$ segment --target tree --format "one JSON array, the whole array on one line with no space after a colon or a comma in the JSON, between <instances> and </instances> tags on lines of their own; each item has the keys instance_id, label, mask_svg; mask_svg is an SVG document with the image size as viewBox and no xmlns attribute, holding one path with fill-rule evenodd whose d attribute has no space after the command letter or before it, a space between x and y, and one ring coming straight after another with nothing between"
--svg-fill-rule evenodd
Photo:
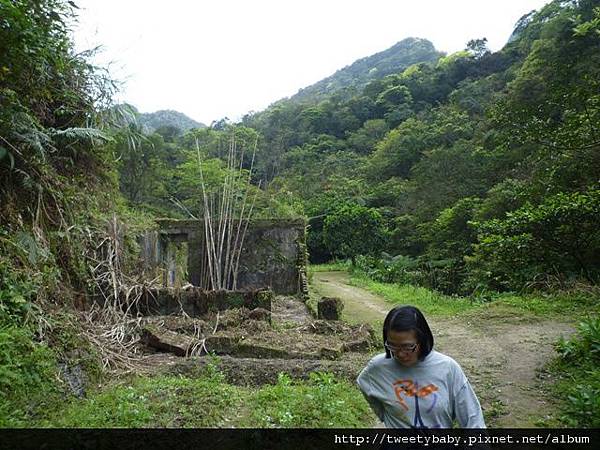
<instances>
[{"instance_id":1,"label":"tree","mask_svg":"<svg viewBox=\"0 0 600 450\"><path fill-rule=\"evenodd\" d=\"M521 288L538 277L558 274L586 278L592 282L597 282L600 275L600 232L597 225L600 221L600 191L592 189L584 192L561 193L547 197L540 205L528 203L514 212L508 213L505 219L494 219L477 225L479 232L479 242L476 246L475 257L471 262L494 287L506 289Z\"/></svg>"},{"instance_id":2,"label":"tree","mask_svg":"<svg viewBox=\"0 0 600 450\"><path fill-rule=\"evenodd\" d=\"M480 59L484 56L490 53L490 52L487 46L487 38L483 37L485 38L480 39L476 39L470 40L467 44L467 49L472 55L476 59Z\"/></svg>"},{"instance_id":3,"label":"tree","mask_svg":"<svg viewBox=\"0 0 600 450\"><path fill-rule=\"evenodd\" d=\"M35 215L36 210L50 217L53 223L62 223L64 213L71 205L63 199L65 179L79 179L84 172L87 179L106 180L112 161L104 145L109 137L97 128L102 124L100 110L110 105L114 85L106 74L88 63L85 59L91 52L75 53L67 30L75 15L73 2L60 0L29 0L9 1L1 0L0 5L0 192L12 194L17 204L24 205L21 221L28 222L27 215ZM0 208L10 207L12 201L3 197Z\"/></svg>"},{"instance_id":4,"label":"tree","mask_svg":"<svg viewBox=\"0 0 600 450\"><path fill-rule=\"evenodd\" d=\"M453 206L442 211L435 220L429 225L427 238L429 242L427 250L428 255L433 259L456 259L461 261L465 255L470 254L472 245L476 242L477 238L474 228L469 223L473 218L475 212L481 202L478 198L467 197L462 199L457 202Z\"/></svg>"},{"instance_id":5,"label":"tree","mask_svg":"<svg viewBox=\"0 0 600 450\"><path fill-rule=\"evenodd\" d=\"M426 157L422 158L413 170L413 175L417 185L414 197L416 202L417 216L426 221L432 220L443 210L451 206L461 199L471 196L481 197L494 183L494 174L488 170L488 156L477 148L473 148L473 142L465 140L460 140L451 147L438 147L428 152Z\"/></svg>"},{"instance_id":6,"label":"tree","mask_svg":"<svg viewBox=\"0 0 600 450\"><path fill-rule=\"evenodd\" d=\"M422 156L423 152L429 148L429 141L430 133L427 124L423 121L412 118L407 120L397 128L391 131L377 144L374 152L368 163L367 172L370 178L377 180L385 180L392 177L399 177L404 178L408 177L411 169L414 164L419 161Z\"/></svg>"},{"instance_id":7,"label":"tree","mask_svg":"<svg viewBox=\"0 0 600 450\"><path fill-rule=\"evenodd\" d=\"M334 256L351 259L354 265L357 255L374 255L381 251L387 235L387 231L383 223L383 218L377 210L354 204L347 204L332 214L326 217L324 224L323 236L326 246Z\"/></svg>"},{"instance_id":8,"label":"tree","mask_svg":"<svg viewBox=\"0 0 600 450\"><path fill-rule=\"evenodd\" d=\"M438 147L450 147L458 140L471 138L473 134L472 124L465 113L453 107L441 107L428 114L418 118L410 118L388 133L378 144L367 165L367 173L371 179L383 181L391 177L408 178L415 165L429 152Z\"/></svg>"},{"instance_id":9,"label":"tree","mask_svg":"<svg viewBox=\"0 0 600 450\"><path fill-rule=\"evenodd\" d=\"M381 119L366 120L359 130L350 134L347 139L350 148L358 154L366 154L370 153L374 150L375 144L383 138L389 130L389 128L385 120Z\"/></svg>"}]
</instances>

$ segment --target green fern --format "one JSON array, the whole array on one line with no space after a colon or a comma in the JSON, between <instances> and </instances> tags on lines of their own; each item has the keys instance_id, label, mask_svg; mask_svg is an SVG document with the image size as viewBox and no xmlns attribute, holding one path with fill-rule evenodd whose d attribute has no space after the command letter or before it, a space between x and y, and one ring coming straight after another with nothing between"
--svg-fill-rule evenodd
<instances>
[{"instance_id":1,"label":"green fern","mask_svg":"<svg viewBox=\"0 0 600 450\"><path fill-rule=\"evenodd\" d=\"M93 146L111 142L112 138L102 131L94 128L68 128L63 130L51 129L48 130L49 135L57 147L64 145L82 144Z\"/></svg>"}]
</instances>

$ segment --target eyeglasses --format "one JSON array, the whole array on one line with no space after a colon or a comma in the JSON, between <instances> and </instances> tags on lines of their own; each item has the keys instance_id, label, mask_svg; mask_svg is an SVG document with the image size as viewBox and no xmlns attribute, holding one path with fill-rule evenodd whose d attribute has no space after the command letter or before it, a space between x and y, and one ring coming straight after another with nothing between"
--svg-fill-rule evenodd
<instances>
[{"instance_id":1,"label":"eyeglasses","mask_svg":"<svg viewBox=\"0 0 600 450\"><path fill-rule=\"evenodd\" d=\"M402 344L398 346L394 346L390 345L386 342L384 343L384 347L388 350L393 353L401 353L399 352L407 353L412 353L416 351L418 344L419 343L409 344Z\"/></svg>"}]
</instances>

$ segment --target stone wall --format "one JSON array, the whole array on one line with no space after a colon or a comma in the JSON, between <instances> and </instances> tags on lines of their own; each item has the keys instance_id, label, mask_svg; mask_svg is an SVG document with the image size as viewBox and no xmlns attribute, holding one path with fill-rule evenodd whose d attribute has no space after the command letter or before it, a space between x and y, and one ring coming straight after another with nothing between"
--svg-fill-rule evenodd
<instances>
[{"instance_id":1,"label":"stone wall","mask_svg":"<svg viewBox=\"0 0 600 450\"><path fill-rule=\"evenodd\" d=\"M199 288L190 287L186 289L162 288L145 289L141 296L133 305L129 304L125 289L120 298L123 309L128 309L138 314L146 316L151 315L168 315L184 313L191 317L198 317L213 311L222 311L227 309L244 307L249 309L262 308L270 312L273 298L273 292L266 290L244 291L205 291Z\"/></svg>"}]
</instances>

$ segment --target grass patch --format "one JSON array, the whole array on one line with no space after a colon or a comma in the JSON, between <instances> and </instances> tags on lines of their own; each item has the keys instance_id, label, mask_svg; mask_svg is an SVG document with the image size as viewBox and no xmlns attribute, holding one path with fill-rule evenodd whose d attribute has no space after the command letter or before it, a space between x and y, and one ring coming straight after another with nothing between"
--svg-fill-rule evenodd
<instances>
[{"instance_id":1,"label":"grass patch","mask_svg":"<svg viewBox=\"0 0 600 450\"><path fill-rule=\"evenodd\" d=\"M221 373L210 365L199 378L193 379L175 376L147 377L137 377L106 388L84 399L74 401L52 421L46 425L56 427L99 428L112 427L212 427L227 426L228 415L233 415L240 404L240 392L234 387L226 384Z\"/></svg>"},{"instance_id":2,"label":"grass patch","mask_svg":"<svg viewBox=\"0 0 600 450\"><path fill-rule=\"evenodd\" d=\"M426 288L409 285L402 285L377 282L359 274L350 274L350 283L355 286L363 288L381 296L388 302L393 305L404 304L408 304L416 306L423 311L424 314L429 315L446 316L458 314L480 306L477 302L461 297L452 297L437 293Z\"/></svg>"},{"instance_id":3,"label":"grass patch","mask_svg":"<svg viewBox=\"0 0 600 450\"><path fill-rule=\"evenodd\" d=\"M517 317L521 322L535 320L540 317L551 318L558 320L579 317L591 310L597 310L600 306L600 297L596 291L561 291L549 293L540 292L523 294L489 292L485 296L463 297L445 295L424 287L375 281L360 271L349 271L349 278L350 284L367 290L382 297L389 303L394 305L403 304L410 304L419 307L425 314L441 316L461 315L472 316L483 315L487 318L496 317ZM315 272L325 271L330 267L338 267L338 270L344 270L342 265L338 264L320 265Z\"/></svg>"},{"instance_id":4,"label":"grass patch","mask_svg":"<svg viewBox=\"0 0 600 450\"><path fill-rule=\"evenodd\" d=\"M499 294L494 297L494 303L501 303L521 311L530 313L537 316L557 316L564 317L565 315L574 317L591 309L597 309L600 304L598 297L576 292L557 292L559 293L547 294L542 293L521 295L509 294Z\"/></svg>"},{"instance_id":5,"label":"grass patch","mask_svg":"<svg viewBox=\"0 0 600 450\"><path fill-rule=\"evenodd\" d=\"M310 264L308 266L308 274L319 272L342 271L348 271L350 267L350 261L339 261L335 262L320 264L314 264L316 265Z\"/></svg>"},{"instance_id":6,"label":"grass patch","mask_svg":"<svg viewBox=\"0 0 600 450\"><path fill-rule=\"evenodd\" d=\"M479 317L486 320L503 319L521 323L536 322L541 318L567 322L573 321L578 317L585 316L589 310L598 310L600 302L597 296L586 295L576 292L559 292L551 294L535 293L519 295L512 293L499 293L493 294L485 301L475 302L479 307L465 312L464 316L475 318Z\"/></svg>"},{"instance_id":7,"label":"grass patch","mask_svg":"<svg viewBox=\"0 0 600 450\"><path fill-rule=\"evenodd\" d=\"M325 373L310 373L310 379L306 382L293 381L287 374L279 374L277 384L263 387L252 396L252 413L244 426L263 427L303 427L308 428L335 427L339 428L348 427L370 427L374 420L370 408L356 387L345 381L337 380L333 375Z\"/></svg>"},{"instance_id":8,"label":"grass patch","mask_svg":"<svg viewBox=\"0 0 600 450\"><path fill-rule=\"evenodd\" d=\"M86 399L74 401L57 414L56 418L44 425L56 427L276 427L369 427L374 419L368 405L356 387L347 381L336 379L332 374L312 373L308 381L293 381L287 374L280 374L277 384L263 386L257 389L228 385L215 365L209 365L196 379L176 376L140 377L108 387Z\"/></svg>"}]
</instances>

